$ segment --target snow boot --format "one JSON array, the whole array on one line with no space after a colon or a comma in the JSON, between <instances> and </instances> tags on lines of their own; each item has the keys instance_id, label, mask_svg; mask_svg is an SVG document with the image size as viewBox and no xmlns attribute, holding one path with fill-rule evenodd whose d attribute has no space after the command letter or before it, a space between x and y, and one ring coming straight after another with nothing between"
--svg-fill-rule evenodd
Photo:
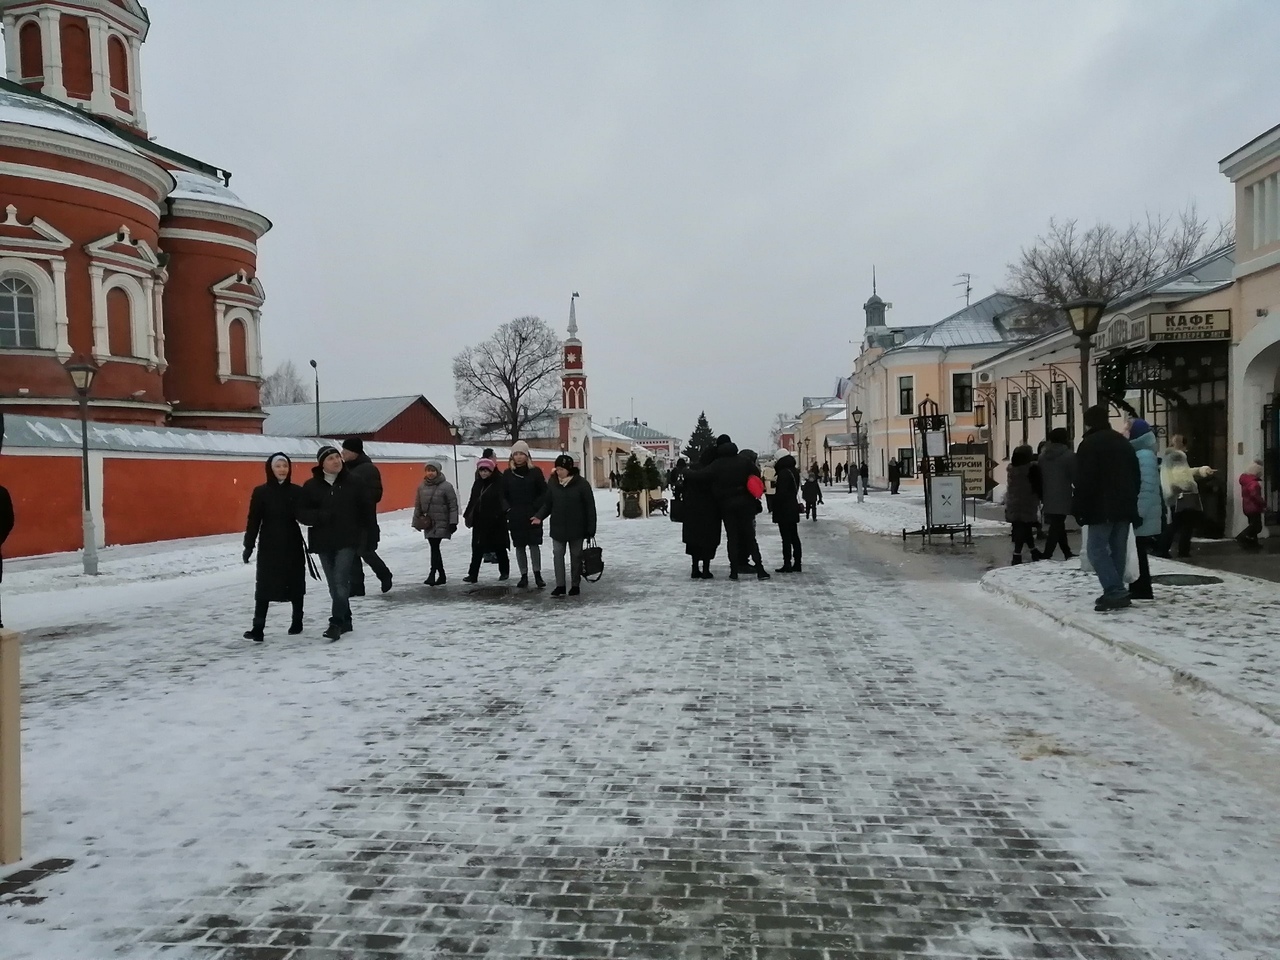
<instances>
[{"instance_id":1,"label":"snow boot","mask_svg":"<svg viewBox=\"0 0 1280 960\"><path fill-rule=\"evenodd\" d=\"M1040 552L1037 550L1033 549L1031 553L1031 558L1032 562L1037 562L1049 559L1048 555Z\"/></svg>"},{"instance_id":2,"label":"snow boot","mask_svg":"<svg viewBox=\"0 0 1280 960\"><path fill-rule=\"evenodd\" d=\"M793 572L794 568L789 564L785 564L781 567L775 569L775 573L784 574Z\"/></svg>"},{"instance_id":3,"label":"snow boot","mask_svg":"<svg viewBox=\"0 0 1280 960\"><path fill-rule=\"evenodd\" d=\"M300 635L303 631L303 621L299 619L292 622L287 632L290 635Z\"/></svg>"},{"instance_id":4,"label":"snow boot","mask_svg":"<svg viewBox=\"0 0 1280 960\"><path fill-rule=\"evenodd\" d=\"M327 628L322 635L323 637L331 642L338 640L342 634L342 629L337 623L331 621Z\"/></svg>"},{"instance_id":5,"label":"snow boot","mask_svg":"<svg viewBox=\"0 0 1280 960\"><path fill-rule=\"evenodd\" d=\"M537 589L544 589L546 585L545 581L540 571L535 570L533 575L534 577L534 582Z\"/></svg>"},{"instance_id":6,"label":"snow boot","mask_svg":"<svg viewBox=\"0 0 1280 960\"><path fill-rule=\"evenodd\" d=\"M392 589L393 583L392 577L389 573L386 577L380 580L381 592L386 593Z\"/></svg>"},{"instance_id":7,"label":"snow boot","mask_svg":"<svg viewBox=\"0 0 1280 960\"><path fill-rule=\"evenodd\" d=\"M562 586L557 586L552 591L550 595L551 597L556 598L564 597L566 594L566 589Z\"/></svg>"},{"instance_id":8,"label":"snow boot","mask_svg":"<svg viewBox=\"0 0 1280 960\"><path fill-rule=\"evenodd\" d=\"M527 575L522 575L517 583L517 587L521 589L527 589L529 583Z\"/></svg>"},{"instance_id":9,"label":"snow boot","mask_svg":"<svg viewBox=\"0 0 1280 960\"><path fill-rule=\"evenodd\" d=\"M581 592L580 587L575 585L571 587L568 591L568 596L578 596Z\"/></svg>"},{"instance_id":10,"label":"snow boot","mask_svg":"<svg viewBox=\"0 0 1280 960\"><path fill-rule=\"evenodd\" d=\"M245 632L243 635L244 638L260 643L264 641L264 635L263 631L255 628Z\"/></svg>"},{"instance_id":11,"label":"snow boot","mask_svg":"<svg viewBox=\"0 0 1280 960\"><path fill-rule=\"evenodd\" d=\"M802 565L801 561L797 561L793 563L792 572L797 574L802 573Z\"/></svg>"},{"instance_id":12,"label":"snow boot","mask_svg":"<svg viewBox=\"0 0 1280 960\"><path fill-rule=\"evenodd\" d=\"M771 579L771 575L763 569L758 569L756 575L758 580L767 580Z\"/></svg>"},{"instance_id":13,"label":"snow boot","mask_svg":"<svg viewBox=\"0 0 1280 960\"><path fill-rule=\"evenodd\" d=\"M1014 565L1018 565L1023 563L1023 558L1020 552L1013 554L1011 564Z\"/></svg>"},{"instance_id":14,"label":"snow boot","mask_svg":"<svg viewBox=\"0 0 1280 960\"><path fill-rule=\"evenodd\" d=\"M469 574L463 578L463 582L467 583L474 584L478 582L478 576Z\"/></svg>"},{"instance_id":15,"label":"snow boot","mask_svg":"<svg viewBox=\"0 0 1280 960\"><path fill-rule=\"evenodd\" d=\"M437 582L436 578L437 574L433 568L429 574L428 578L424 580L424 584L430 586L435 586Z\"/></svg>"},{"instance_id":16,"label":"snow boot","mask_svg":"<svg viewBox=\"0 0 1280 960\"><path fill-rule=\"evenodd\" d=\"M739 573L736 568L732 568L728 578L733 581L737 581L739 578Z\"/></svg>"}]
</instances>

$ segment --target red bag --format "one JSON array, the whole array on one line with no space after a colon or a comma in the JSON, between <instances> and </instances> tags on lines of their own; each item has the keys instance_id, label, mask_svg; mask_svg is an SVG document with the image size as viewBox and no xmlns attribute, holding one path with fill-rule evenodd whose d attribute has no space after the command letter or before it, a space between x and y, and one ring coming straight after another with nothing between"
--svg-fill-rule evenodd
<instances>
[{"instance_id":1,"label":"red bag","mask_svg":"<svg viewBox=\"0 0 1280 960\"><path fill-rule=\"evenodd\" d=\"M747 484L747 490L754 498L759 499L765 494L765 486L762 478L753 474L748 477Z\"/></svg>"}]
</instances>

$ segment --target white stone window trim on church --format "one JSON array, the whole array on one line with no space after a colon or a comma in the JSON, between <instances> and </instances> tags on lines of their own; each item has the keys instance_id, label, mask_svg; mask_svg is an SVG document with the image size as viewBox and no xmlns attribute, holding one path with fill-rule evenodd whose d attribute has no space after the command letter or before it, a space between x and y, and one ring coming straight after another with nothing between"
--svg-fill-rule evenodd
<instances>
[{"instance_id":1,"label":"white stone window trim on church","mask_svg":"<svg viewBox=\"0 0 1280 960\"><path fill-rule=\"evenodd\" d=\"M0 254L0 279L16 278L23 281L32 291L35 303L36 325L36 346L3 347L5 354L26 353L44 354L55 353L64 358L70 356L71 352L67 339L67 327L65 307L65 261L57 259L54 275L32 260Z\"/></svg>"},{"instance_id":2,"label":"white stone window trim on church","mask_svg":"<svg viewBox=\"0 0 1280 960\"><path fill-rule=\"evenodd\" d=\"M246 271L242 270L211 287L215 300L215 311L218 358L218 379L220 383L236 380L261 382L262 376L261 343L260 327L261 321L261 307L265 300L265 292L257 277L250 278ZM245 332L245 348L246 374L233 374L231 364L231 323L240 321ZM251 292L234 289L248 286Z\"/></svg>"},{"instance_id":3,"label":"white stone window trim on church","mask_svg":"<svg viewBox=\"0 0 1280 960\"><path fill-rule=\"evenodd\" d=\"M163 291L166 275L155 252L145 240L133 240L128 226L123 226L116 232L84 246L91 259L90 270L93 316L93 355L96 360L137 363L162 373L168 368L164 350L163 319ZM115 289L122 289L129 298L132 357L111 354L108 315L108 294ZM116 249L120 244L131 248L127 254Z\"/></svg>"},{"instance_id":4,"label":"white stone window trim on church","mask_svg":"<svg viewBox=\"0 0 1280 960\"><path fill-rule=\"evenodd\" d=\"M97 302L95 298L95 356L118 362L131 362L153 367L159 364L155 353L154 326L152 318L153 300L153 291L145 288L138 278L125 273L113 273L102 278L100 287L101 309L101 332L97 321L99 314ZM108 320L108 293L118 289L125 293L130 303L130 331L131 355L115 355L111 354ZM99 332L102 338L99 345Z\"/></svg>"}]
</instances>

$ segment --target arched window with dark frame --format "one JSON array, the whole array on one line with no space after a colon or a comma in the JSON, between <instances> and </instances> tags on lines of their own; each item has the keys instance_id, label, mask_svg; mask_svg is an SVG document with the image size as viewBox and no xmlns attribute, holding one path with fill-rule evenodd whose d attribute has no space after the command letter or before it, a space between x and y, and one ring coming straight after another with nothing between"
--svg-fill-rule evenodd
<instances>
[{"instance_id":1,"label":"arched window with dark frame","mask_svg":"<svg viewBox=\"0 0 1280 960\"><path fill-rule=\"evenodd\" d=\"M108 71L112 97L117 107L126 111L130 109L130 88L128 51L122 39L114 34L108 38Z\"/></svg>"},{"instance_id":2,"label":"arched window with dark frame","mask_svg":"<svg viewBox=\"0 0 1280 960\"><path fill-rule=\"evenodd\" d=\"M247 332L244 321L240 319L233 319L228 326L228 339L230 367L231 376L248 376L248 355Z\"/></svg>"},{"instance_id":3,"label":"arched window with dark frame","mask_svg":"<svg viewBox=\"0 0 1280 960\"><path fill-rule=\"evenodd\" d=\"M133 304L127 292L119 287L113 287L107 294L108 348L111 356L130 357L135 356L133 332Z\"/></svg>"},{"instance_id":4,"label":"arched window with dark frame","mask_svg":"<svg viewBox=\"0 0 1280 960\"><path fill-rule=\"evenodd\" d=\"M11 276L0 279L0 348L35 348L39 347L35 293L31 285L21 278Z\"/></svg>"},{"instance_id":5,"label":"arched window with dark frame","mask_svg":"<svg viewBox=\"0 0 1280 960\"><path fill-rule=\"evenodd\" d=\"M43 38L40 25L34 21L28 21L19 29L19 52L21 75L21 79L42 79L44 72Z\"/></svg>"}]
</instances>

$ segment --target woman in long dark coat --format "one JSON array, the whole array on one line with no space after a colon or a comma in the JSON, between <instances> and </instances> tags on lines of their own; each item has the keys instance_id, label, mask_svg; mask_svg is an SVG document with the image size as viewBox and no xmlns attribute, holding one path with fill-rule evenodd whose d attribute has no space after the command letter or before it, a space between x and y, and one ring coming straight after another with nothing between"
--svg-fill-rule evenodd
<instances>
[{"instance_id":1,"label":"woman in long dark coat","mask_svg":"<svg viewBox=\"0 0 1280 960\"><path fill-rule=\"evenodd\" d=\"M291 481L292 465L287 455L278 451L266 460L266 483L256 488L251 495L244 545L243 560L248 564L256 546L258 552L253 625L243 636L257 642L263 641L266 616L270 602L289 602L292 607L292 621L288 633L294 635L302 633L306 572L306 552L304 539L296 517L301 489Z\"/></svg>"},{"instance_id":2,"label":"woman in long dark coat","mask_svg":"<svg viewBox=\"0 0 1280 960\"><path fill-rule=\"evenodd\" d=\"M714 495L710 478L690 470L684 477L682 538L686 554L692 559L691 579L713 579L709 563L715 556L721 541L722 522L720 512ZM717 458L717 448L713 446L703 453L699 466L705 468Z\"/></svg>"},{"instance_id":3,"label":"woman in long dark coat","mask_svg":"<svg viewBox=\"0 0 1280 960\"><path fill-rule=\"evenodd\" d=\"M509 561L508 506L504 494L504 487L495 460L484 458L477 463L477 477L470 500L465 510L464 521L472 531L472 555L469 571L463 582L476 583L485 554L496 554L500 581L509 578Z\"/></svg>"}]
</instances>

